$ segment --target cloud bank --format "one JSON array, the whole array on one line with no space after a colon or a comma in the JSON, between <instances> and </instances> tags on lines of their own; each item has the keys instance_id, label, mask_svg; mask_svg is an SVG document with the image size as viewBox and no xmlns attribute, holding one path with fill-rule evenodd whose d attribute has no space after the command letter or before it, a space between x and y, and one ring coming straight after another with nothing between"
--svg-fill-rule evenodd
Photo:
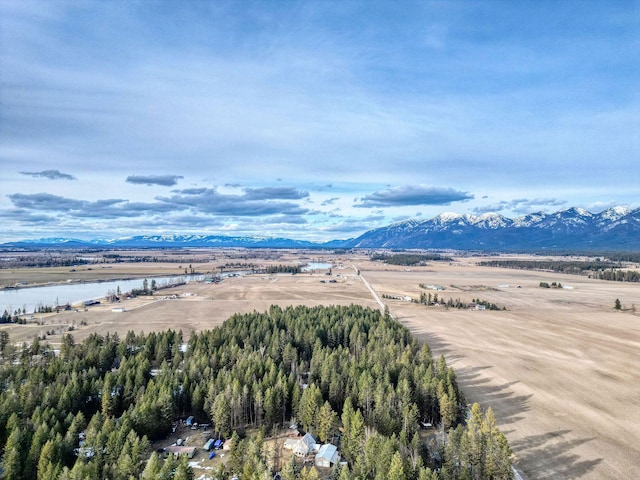
<instances>
[{"instance_id":1,"label":"cloud bank","mask_svg":"<svg viewBox=\"0 0 640 480\"><path fill-rule=\"evenodd\" d=\"M28 172L22 171L18 173L36 178L46 178L50 180L76 180L76 178L72 175L60 172L59 170L46 170L38 172Z\"/></svg>"},{"instance_id":2,"label":"cloud bank","mask_svg":"<svg viewBox=\"0 0 640 480\"><path fill-rule=\"evenodd\" d=\"M149 175L145 176L139 175L131 175L126 178L126 182L134 184L138 184L150 186L154 185L165 186L173 186L177 184L178 180L183 179L183 176L175 175Z\"/></svg>"},{"instance_id":3,"label":"cloud bank","mask_svg":"<svg viewBox=\"0 0 640 480\"><path fill-rule=\"evenodd\" d=\"M360 203L354 206L363 208L384 207L400 207L420 205L435 205L442 206L449 205L455 202L459 202L474 199L473 195L467 192L459 191L449 187L440 187L421 185L408 185L393 187L386 190L376 192L362 197Z\"/></svg>"}]
</instances>

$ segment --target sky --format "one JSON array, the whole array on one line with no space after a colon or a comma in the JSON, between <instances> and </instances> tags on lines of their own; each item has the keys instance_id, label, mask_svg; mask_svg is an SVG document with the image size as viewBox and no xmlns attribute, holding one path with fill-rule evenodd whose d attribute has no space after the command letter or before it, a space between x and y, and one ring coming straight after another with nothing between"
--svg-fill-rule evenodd
<instances>
[{"instance_id":1,"label":"sky","mask_svg":"<svg viewBox=\"0 0 640 480\"><path fill-rule=\"evenodd\" d=\"M270 236L319 241L356 237L368 230L411 218L426 219L445 212L479 215L491 211L510 217L581 207L595 213L615 205L640 208L640 1L286 1L197 1L111 0L106 2L2 0L0 12L0 242L51 237L116 238L150 234L198 234Z\"/></svg>"}]
</instances>

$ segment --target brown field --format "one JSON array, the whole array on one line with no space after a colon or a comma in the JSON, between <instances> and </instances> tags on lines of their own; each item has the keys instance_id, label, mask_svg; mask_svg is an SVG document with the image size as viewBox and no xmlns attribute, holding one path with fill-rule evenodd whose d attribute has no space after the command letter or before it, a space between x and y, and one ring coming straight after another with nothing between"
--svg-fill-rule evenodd
<instances>
[{"instance_id":1,"label":"brown field","mask_svg":"<svg viewBox=\"0 0 640 480\"><path fill-rule=\"evenodd\" d=\"M410 271L362 270L377 292L420 297L419 283L445 286L439 297L467 300L478 298L506 307L508 311L463 311L423 306L395 300L387 301L391 312L421 340L427 341L436 355L443 354L454 368L468 401L493 407L501 429L505 432L516 457L518 469L529 479L639 479L640 471L640 318L631 311L615 312L612 308L617 297L624 306L640 305L640 285L599 281L568 275L477 267L470 262L466 265L427 267ZM540 281L559 282L574 289L543 289L538 286Z\"/></svg>"},{"instance_id":2,"label":"brown field","mask_svg":"<svg viewBox=\"0 0 640 480\"><path fill-rule=\"evenodd\" d=\"M344 261L345 269L334 267L332 278L322 272L296 275L252 275L227 278L220 284L192 284L173 290L161 290L155 298L136 298L116 305L128 309L123 313L112 312L113 305L101 305L85 311L53 314L45 318L45 325L5 326L14 342L27 341L44 331L55 329L61 332L74 324L74 337L79 340L91 333L146 331L181 328L187 338L190 332L215 327L235 312L265 311L271 304L286 305L350 304L357 303L377 308L376 301L350 264L356 264L378 295L407 295L417 299L422 291L468 302L474 297L507 307L507 311L467 311L424 306L399 300L384 300L394 316L430 345L435 355L443 354L455 369L468 402L480 402L485 408L491 406L516 455L518 469L528 479L634 479L640 472L640 316L631 309L640 303L640 284L624 284L558 274L479 267L473 258L409 269L373 263L361 258L312 258L318 261ZM538 282L559 282L573 289L542 289ZM445 290L436 292L419 288L419 283L444 286ZM296 262L296 255L291 253L270 263ZM617 297L626 311L616 313L612 308ZM60 341L59 333L46 338L52 345ZM180 298L163 300L156 298L175 293Z\"/></svg>"}]
</instances>

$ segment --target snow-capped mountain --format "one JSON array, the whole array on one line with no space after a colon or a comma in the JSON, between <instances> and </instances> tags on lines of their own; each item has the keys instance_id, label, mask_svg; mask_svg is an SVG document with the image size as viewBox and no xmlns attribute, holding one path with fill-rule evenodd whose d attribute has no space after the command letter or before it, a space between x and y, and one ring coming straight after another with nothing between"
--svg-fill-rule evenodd
<instances>
[{"instance_id":1,"label":"snow-capped mountain","mask_svg":"<svg viewBox=\"0 0 640 480\"><path fill-rule=\"evenodd\" d=\"M582 250L587 251L628 250L640 250L640 209L631 210L624 207L614 207L595 214L579 208L571 208L550 214L539 212L512 219L496 213L486 213L478 216L446 212L426 220L412 219L369 231L357 238L346 240L335 240L325 243L315 243L282 238L260 237L234 237L215 235L180 235L176 234L135 236L126 238L106 240L97 239L88 241L65 238L52 238L9 243L0 246L13 248L129 248L214 247L282 248L361 248L444 249L500 251Z\"/></svg>"},{"instance_id":2,"label":"snow-capped mountain","mask_svg":"<svg viewBox=\"0 0 640 480\"><path fill-rule=\"evenodd\" d=\"M364 248L442 248L468 250L528 251L537 250L640 250L640 209L631 210L624 207L614 207L596 214L575 207L549 214L539 212L512 219L491 212L478 216L449 213L443 213L431 219L420 221L410 220L370 231L355 239L346 242L345 246Z\"/></svg>"},{"instance_id":3,"label":"snow-capped mountain","mask_svg":"<svg viewBox=\"0 0 640 480\"><path fill-rule=\"evenodd\" d=\"M194 247L237 247L260 248L303 248L319 246L310 242L293 240L283 238L263 237L237 237L214 235L186 235L170 234L168 235L149 235L137 236L115 239L107 239L83 240L63 238L51 238L8 243L1 245L7 247L36 248L42 247L63 248L171 248Z\"/></svg>"}]
</instances>

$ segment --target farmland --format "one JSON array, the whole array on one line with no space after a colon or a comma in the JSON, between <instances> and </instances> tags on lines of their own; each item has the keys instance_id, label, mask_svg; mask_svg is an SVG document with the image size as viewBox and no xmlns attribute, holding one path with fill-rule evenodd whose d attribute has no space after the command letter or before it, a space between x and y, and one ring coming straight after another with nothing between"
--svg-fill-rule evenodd
<instances>
[{"instance_id":1,"label":"farmland","mask_svg":"<svg viewBox=\"0 0 640 480\"><path fill-rule=\"evenodd\" d=\"M278 252L272 259L263 251L260 259L237 258L244 254L234 251L211 258L207 252L189 258L189 264L169 262L103 264L99 272L118 270L115 278L159 274L191 264L194 270L214 272L232 261L268 264L297 264L316 260L334 264L330 277L327 270L295 275L286 274L229 276L217 284L198 283L160 291L157 295L124 300L117 305L126 311L114 312L111 304L45 316L37 323L1 326L17 344L52 330L46 340L55 346L71 325L75 339L85 338L91 333L117 332L122 337L130 330L147 332L181 328L186 338L191 332L214 328L235 312L266 311L270 305L348 305L353 303L376 308L377 304L363 280L367 281L378 295L418 298L424 290L420 285L439 285L438 296L470 302L478 298L507 308L500 311L474 311L422 305L402 300L384 300L391 313L421 340L429 343L435 356L443 354L455 369L467 401L493 407L499 426L505 432L516 457L516 465L526 478L634 478L640 447L640 402L636 386L640 384L640 316L634 312L634 305L640 305L640 287L636 284L604 281L556 273L481 267L476 258L456 257L452 262L432 262L425 266L407 268L370 261L366 255L316 253ZM0 271L3 283L65 281L65 273L58 267L55 271L23 269ZM539 282L562 283L566 288L540 289ZM83 270L82 280L94 280L96 270ZM616 297L623 303L622 311L613 311Z\"/></svg>"}]
</instances>

